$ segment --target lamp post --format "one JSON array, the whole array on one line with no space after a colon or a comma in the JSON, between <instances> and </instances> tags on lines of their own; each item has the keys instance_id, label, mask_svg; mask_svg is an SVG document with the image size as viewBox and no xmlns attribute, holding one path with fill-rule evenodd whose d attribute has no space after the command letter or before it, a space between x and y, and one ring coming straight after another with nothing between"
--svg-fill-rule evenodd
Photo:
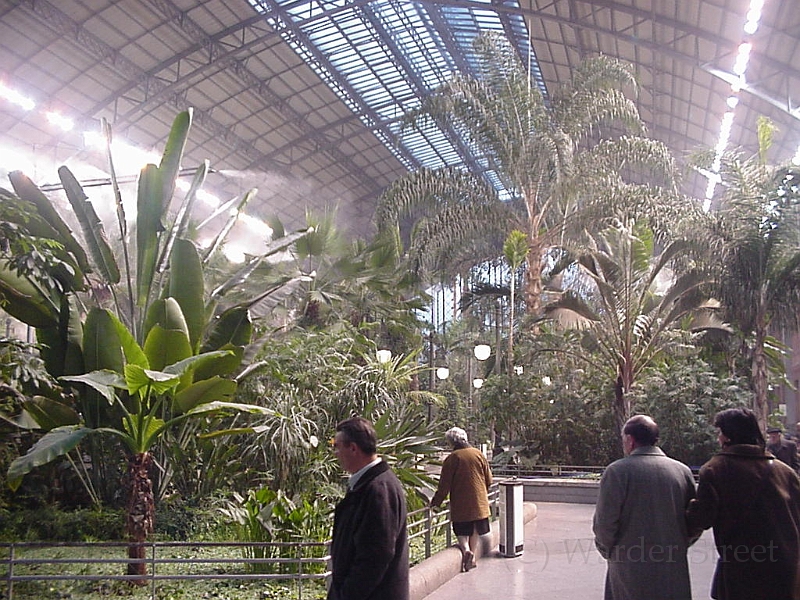
<instances>
[{"instance_id":1,"label":"lamp post","mask_svg":"<svg viewBox=\"0 0 800 600\"><path fill-rule=\"evenodd\" d=\"M472 363L471 357L468 357L468 365L469 397L470 410L473 423L474 421L475 432L477 435L477 405L475 401L474 390L480 389L483 384L483 378L474 378L471 367ZM473 351L473 355L478 361L482 362L488 359L491 354L491 347L487 344L479 343L474 346Z\"/></svg>"}]
</instances>

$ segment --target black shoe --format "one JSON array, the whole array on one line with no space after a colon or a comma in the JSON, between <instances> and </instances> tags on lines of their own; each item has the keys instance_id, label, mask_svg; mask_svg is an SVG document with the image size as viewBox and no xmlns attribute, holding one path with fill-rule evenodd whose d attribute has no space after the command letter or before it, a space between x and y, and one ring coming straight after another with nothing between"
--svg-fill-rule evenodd
<instances>
[{"instance_id":1,"label":"black shoe","mask_svg":"<svg viewBox=\"0 0 800 600\"><path fill-rule=\"evenodd\" d=\"M467 572L472 568L476 566L474 559L474 554L470 551L466 551L463 553L462 566L462 571Z\"/></svg>"}]
</instances>

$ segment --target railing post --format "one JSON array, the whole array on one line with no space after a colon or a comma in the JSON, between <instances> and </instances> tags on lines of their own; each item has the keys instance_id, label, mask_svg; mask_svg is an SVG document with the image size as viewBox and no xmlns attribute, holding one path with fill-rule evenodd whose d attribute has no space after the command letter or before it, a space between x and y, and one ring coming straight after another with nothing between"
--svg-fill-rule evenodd
<instances>
[{"instance_id":1,"label":"railing post","mask_svg":"<svg viewBox=\"0 0 800 600\"><path fill-rule=\"evenodd\" d=\"M151 596L154 600L157 598L156 593L157 589L156 582L156 544L153 540L152 544L151 563Z\"/></svg>"},{"instance_id":2,"label":"railing post","mask_svg":"<svg viewBox=\"0 0 800 600\"><path fill-rule=\"evenodd\" d=\"M425 538L425 559L430 558L432 550L432 538L433 508L430 506L426 506L426 526L424 540Z\"/></svg>"},{"instance_id":3,"label":"railing post","mask_svg":"<svg viewBox=\"0 0 800 600\"><path fill-rule=\"evenodd\" d=\"M449 547L453 545L452 534L452 528L453 527L449 526L452 519L450 517L444 522L446 541L446 547L450 548Z\"/></svg>"},{"instance_id":4,"label":"railing post","mask_svg":"<svg viewBox=\"0 0 800 600\"><path fill-rule=\"evenodd\" d=\"M303 573L303 567L302 556L303 550L301 545L297 543L296 550L296 556L298 568L297 588L298 592L298 600L302 600L302 595L303 581L302 577Z\"/></svg>"},{"instance_id":5,"label":"railing post","mask_svg":"<svg viewBox=\"0 0 800 600\"><path fill-rule=\"evenodd\" d=\"M9 546L9 552L8 575L8 600L13 600L13 570L15 558L15 547L13 541Z\"/></svg>"}]
</instances>

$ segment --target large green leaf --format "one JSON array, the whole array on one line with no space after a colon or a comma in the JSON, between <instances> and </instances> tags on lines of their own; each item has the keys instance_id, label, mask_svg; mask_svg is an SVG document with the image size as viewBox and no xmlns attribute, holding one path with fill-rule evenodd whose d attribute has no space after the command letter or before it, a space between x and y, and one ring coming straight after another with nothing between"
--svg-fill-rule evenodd
<instances>
[{"instance_id":1,"label":"large green leaf","mask_svg":"<svg viewBox=\"0 0 800 600\"><path fill-rule=\"evenodd\" d=\"M148 310L143 329L143 333L145 338L149 335L150 331L154 326L159 325L163 328L181 331L189 338L189 330L182 309L176 299L169 297L156 300L152 303Z\"/></svg>"},{"instance_id":2,"label":"large green leaf","mask_svg":"<svg viewBox=\"0 0 800 600\"><path fill-rule=\"evenodd\" d=\"M24 455L14 460L10 466L7 475L8 485L13 490L18 489L24 475L39 466L46 464L76 448L81 441L95 430L77 425L56 428L46 434Z\"/></svg>"},{"instance_id":3,"label":"large green leaf","mask_svg":"<svg viewBox=\"0 0 800 600\"><path fill-rule=\"evenodd\" d=\"M217 350L228 344L236 346L245 346L251 342L253 328L248 309L239 305L227 310L215 318L210 325L207 338L202 347L203 351Z\"/></svg>"},{"instance_id":4,"label":"large green leaf","mask_svg":"<svg viewBox=\"0 0 800 600\"><path fill-rule=\"evenodd\" d=\"M237 413L245 413L269 416L275 415L275 411L264 407L246 404L214 401L202 404L190 410L185 414L193 416L215 413L222 413L226 414Z\"/></svg>"},{"instance_id":5,"label":"large green leaf","mask_svg":"<svg viewBox=\"0 0 800 600\"><path fill-rule=\"evenodd\" d=\"M177 239L175 243L170 262L169 296L175 299L181 308L187 327L192 350L197 352L206 322L204 299L204 275L200 257L193 242L183 239Z\"/></svg>"},{"instance_id":6,"label":"large green leaf","mask_svg":"<svg viewBox=\"0 0 800 600\"><path fill-rule=\"evenodd\" d=\"M192 356L193 352L186 332L178 329L166 329L159 325L151 328L144 345L144 351L148 359L151 369L160 370L167 366Z\"/></svg>"},{"instance_id":7,"label":"large green leaf","mask_svg":"<svg viewBox=\"0 0 800 600\"><path fill-rule=\"evenodd\" d=\"M74 236L71 230L61 217L45 194L21 171L14 171L8 174L15 191L20 198L32 203L36 208L40 216L50 224L58 233L56 240L62 244L75 258L80 268L85 272L91 271L85 251L81 245Z\"/></svg>"},{"instance_id":8,"label":"large green leaf","mask_svg":"<svg viewBox=\"0 0 800 600\"><path fill-rule=\"evenodd\" d=\"M135 340L130 332L115 314L105 309L94 307L89 311L84 326L84 356L85 366L87 370L111 369L121 374L126 363L139 365L144 368L148 368L149 364L146 356Z\"/></svg>"},{"instance_id":9,"label":"large green leaf","mask_svg":"<svg viewBox=\"0 0 800 600\"><path fill-rule=\"evenodd\" d=\"M178 375L182 375L192 369L199 370L203 368L209 363L213 363L232 354L230 351L221 350L217 351L207 352L187 358L164 368L164 372Z\"/></svg>"},{"instance_id":10,"label":"large green leaf","mask_svg":"<svg viewBox=\"0 0 800 600\"><path fill-rule=\"evenodd\" d=\"M189 108L181 112L175 117L159 166L163 186L161 194L165 213L168 209L173 194L192 120L193 109Z\"/></svg>"},{"instance_id":11,"label":"large green leaf","mask_svg":"<svg viewBox=\"0 0 800 600\"><path fill-rule=\"evenodd\" d=\"M144 369L137 365L126 365L125 370L125 382L129 393L134 394L141 392L141 390L149 389L154 395L161 395L166 393L175 388L179 381L179 376L161 371L156 371L148 369Z\"/></svg>"},{"instance_id":12,"label":"large green leaf","mask_svg":"<svg viewBox=\"0 0 800 600\"><path fill-rule=\"evenodd\" d=\"M234 395L238 386L236 382L231 380L218 377L213 377L195 383L176 394L174 401L174 405L177 411L181 413L185 413L204 403L220 400L227 400Z\"/></svg>"},{"instance_id":13,"label":"large green leaf","mask_svg":"<svg viewBox=\"0 0 800 600\"><path fill-rule=\"evenodd\" d=\"M37 328L36 332L37 340L40 345L40 352L49 373L56 378L63 375L84 373L84 366L82 346L83 342L83 325L77 297L72 293L62 296L58 327Z\"/></svg>"},{"instance_id":14,"label":"large green leaf","mask_svg":"<svg viewBox=\"0 0 800 600\"><path fill-rule=\"evenodd\" d=\"M163 221L168 211L191 122L192 110L179 113L175 119L159 167L148 165L142 170L139 182L137 201L137 263L136 292L138 305L143 308L147 306L154 283L159 252L160 235L165 229Z\"/></svg>"},{"instance_id":15,"label":"large green leaf","mask_svg":"<svg viewBox=\"0 0 800 600\"><path fill-rule=\"evenodd\" d=\"M136 233L137 245L136 249L137 263L136 290L138 307L146 307L154 281L156 261L158 254L159 233L163 230L162 217L164 209L163 202L163 194L162 175L155 165L150 164L144 167L140 176L137 200L137 222Z\"/></svg>"},{"instance_id":16,"label":"large green leaf","mask_svg":"<svg viewBox=\"0 0 800 600\"><path fill-rule=\"evenodd\" d=\"M125 379L121 373L112 370L104 369L90 372L82 375L70 376L66 376L59 378L64 381L84 383L96 391L107 400L109 404L113 404L116 398L115 388L122 389L126 389L127 387Z\"/></svg>"},{"instance_id":17,"label":"large green leaf","mask_svg":"<svg viewBox=\"0 0 800 600\"><path fill-rule=\"evenodd\" d=\"M13 317L33 327L57 327L59 316L59 309L52 299L47 295L27 277L20 275L12 269L9 262L4 259L0 259L0 298L4 310Z\"/></svg>"},{"instance_id":18,"label":"large green leaf","mask_svg":"<svg viewBox=\"0 0 800 600\"><path fill-rule=\"evenodd\" d=\"M213 320L209 326L209 332L202 348L204 352L220 350L230 350L230 354L227 358L214 362L208 362L198 367L195 371L195 380L197 381L217 375L225 375L233 373L239 368L245 349L251 342L253 331L253 327L247 307L238 306L227 310Z\"/></svg>"},{"instance_id":19,"label":"large green leaf","mask_svg":"<svg viewBox=\"0 0 800 600\"><path fill-rule=\"evenodd\" d=\"M80 223L84 238L87 242L92 259L100 272L108 283L117 284L120 280L120 272L112 250L109 244L103 224L80 184L71 171L65 166L58 168L58 173L66 194Z\"/></svg>"},{"instance_id":20,"label":"large green leaf","mask_svg":"<svg viewBox=\"0 0 800 600\"><path fill-rule=\"evenodd\" d=\"M170 258L174 244L177 239L184 238L189 228L190 220L193 212L193 208L197 200L197 193L201 190L206 177L210 169L209 161L205 160L197 169L189 188L179 209L175 217L172 228L166 241L161 255L158 261L158 271L163 272L165 265Z\"/></svg>"},{"instance_id":21,"label":"large green leaf","mask_svg":"<svg viewBox=\"0 0 800 600\"><path fill-rule=\"evenodd\" d=\"M33 398L25 400L23 405L28 414L34 419L41 429L48 431L61 426L80 424L80 417L76 411L70 406L42 396L34 396Z\"/></svg>"},{"instance_id":22,"label":"large green leaf","mask_svg":"<svg viewBox=\"0 0 800 600\"><path fill-rule=\"evenodd\" d=\"M224 376L234 374L239 368L243 359L245 348L241 346L235 346L231 344L227 344L218 350L223 351L229 351L228 355L224 356L212 361L205 361L195 369L193 377L195 381L199 381L217 376Z\"/></svg>"}]
</instances>

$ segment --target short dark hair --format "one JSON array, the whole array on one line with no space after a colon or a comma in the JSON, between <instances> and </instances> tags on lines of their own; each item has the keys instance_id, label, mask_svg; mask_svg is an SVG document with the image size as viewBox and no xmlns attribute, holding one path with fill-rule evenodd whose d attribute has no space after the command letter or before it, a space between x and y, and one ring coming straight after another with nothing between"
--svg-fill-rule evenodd
<instances>
[{"instance_id":1,"label":"short dark hair","mask_svg":"<svg viewBox=\"0 0 800 600\"><path fill-rule=\"evenodd\" d=\"M731 444L744 444L765 446L765 440L754 412L747 408L741 407L723 410L716 415L714 421L714 426L719 428L723 434L727 437Z\"/></svg>"},{"instance_id":2,"label":"short dark hair","mask_svg":"<svg viewBox=\"0 0 800 600\"><path fill-rule=\"evenodd\" d=\"M365 454L372 455L377 452L377 435L371 422L364 418L360 417L352 417L352 418L344 420L337 424L336 429L337 432L342 432L347 442L355 444Z\"/></svg>"},{"instance_id":3,"label":"short dark hair","mask_svg":"<svg viewBox=\"0 0 800 600\"><path fill-rule=\"evenodd\" d=\"M646 415L636 415L627 420L623 428L623 434L630 435L634 440L638 446L652 446L656 444L659 438L659 428L653 419Z\"/></svg>"}]
</instances>

